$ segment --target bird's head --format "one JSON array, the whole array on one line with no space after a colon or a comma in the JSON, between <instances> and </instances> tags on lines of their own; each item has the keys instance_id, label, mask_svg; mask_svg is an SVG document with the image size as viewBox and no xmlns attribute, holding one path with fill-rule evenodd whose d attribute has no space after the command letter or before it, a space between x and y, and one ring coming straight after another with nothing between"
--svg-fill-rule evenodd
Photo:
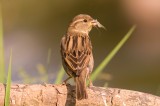
<instances>
[{"instance_id":1,"label":"bird's head","mask_svg":"<svg viewBox=\"0 0 160 106\"><path fill-rule=\"evenodd\" d=\"M82 33L87 33L87 34L91 31L92 27L106 28L104 26L100 24L97 20L92 18L91 16L85 14L81 14L76 16L75 16L72 21L70 25L69 24L69 29L67 30L70 30Z\"/></svg>"}]
</instances>

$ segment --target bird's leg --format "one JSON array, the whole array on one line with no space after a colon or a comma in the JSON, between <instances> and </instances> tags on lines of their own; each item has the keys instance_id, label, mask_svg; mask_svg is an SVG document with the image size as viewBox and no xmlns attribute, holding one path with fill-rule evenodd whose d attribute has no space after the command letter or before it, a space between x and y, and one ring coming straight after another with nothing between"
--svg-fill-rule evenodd
<instances>
[{"instance_id":1,"label":"bird's leg","mask_svg":"<svg viewBox=\"0 0 160 106\"><path fill-rule=\"evenodd\" d=\"M64 80L62 84L65 85L67 85L67 81L71 78L73 77L69 76L68 78Z\"/></svg>"},{"instance_id":2,"label":"bird's leg","mask_svg":"<svg viewBox=\"0 0 160 106\"><path fill-rule=\"evenodd\" d=\"M94 86L93 85L93 84L90 78L90 75L88 75L89 84L89 88Z\"/></svg>"}]
</instances>

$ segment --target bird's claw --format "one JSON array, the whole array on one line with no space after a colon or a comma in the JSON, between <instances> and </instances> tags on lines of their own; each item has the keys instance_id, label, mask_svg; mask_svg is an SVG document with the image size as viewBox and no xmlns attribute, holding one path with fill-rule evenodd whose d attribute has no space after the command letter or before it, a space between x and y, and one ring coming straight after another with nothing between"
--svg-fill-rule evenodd
<instances>
[{"instance_id":1,"label":"bird's claw","mask_svg":"<svg viewBox=\"0 0 160 106\"><path fill-rule=\"evenodd\" d=\"M70 84L66 82L62 82L62 85L66 85L66 86L70 85Z\"/></svg>"}]
</instances>

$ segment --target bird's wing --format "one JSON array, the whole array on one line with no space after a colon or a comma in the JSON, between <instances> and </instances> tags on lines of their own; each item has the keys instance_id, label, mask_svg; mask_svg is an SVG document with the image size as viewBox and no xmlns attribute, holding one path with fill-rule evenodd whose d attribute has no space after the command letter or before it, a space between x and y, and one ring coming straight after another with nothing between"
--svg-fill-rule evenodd
<instances>
[{"instance_id":1,"label":"bird's wing","mask_svg":"<svg viewBox=\"0 0 160 106\"><path fill-rule=\"evenodd\" d=\"M88 35L83 36L79 34L80 35L65 36L62 38L61 43L61 50L62 58L69 69L73 71L76 75L79 75L80 72L89 65L89 61L92 54L92 47L91 42Z\"/></svg>"}]
</instances>

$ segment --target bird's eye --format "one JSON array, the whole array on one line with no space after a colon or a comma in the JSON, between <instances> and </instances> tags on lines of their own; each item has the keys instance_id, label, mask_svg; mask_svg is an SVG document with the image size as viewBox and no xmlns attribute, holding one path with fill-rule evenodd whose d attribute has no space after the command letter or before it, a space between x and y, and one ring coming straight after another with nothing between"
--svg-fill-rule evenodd
<instances>
[{"instance_id":1,"label":"bird's eye","mask_svg":"<svg viewBox=\"0 0 160 106\"><path fill-rule=\"evenodd\" d=\"M82 21L87 22L87 20L85 19Z\"/></svg>"}]
</instances>

